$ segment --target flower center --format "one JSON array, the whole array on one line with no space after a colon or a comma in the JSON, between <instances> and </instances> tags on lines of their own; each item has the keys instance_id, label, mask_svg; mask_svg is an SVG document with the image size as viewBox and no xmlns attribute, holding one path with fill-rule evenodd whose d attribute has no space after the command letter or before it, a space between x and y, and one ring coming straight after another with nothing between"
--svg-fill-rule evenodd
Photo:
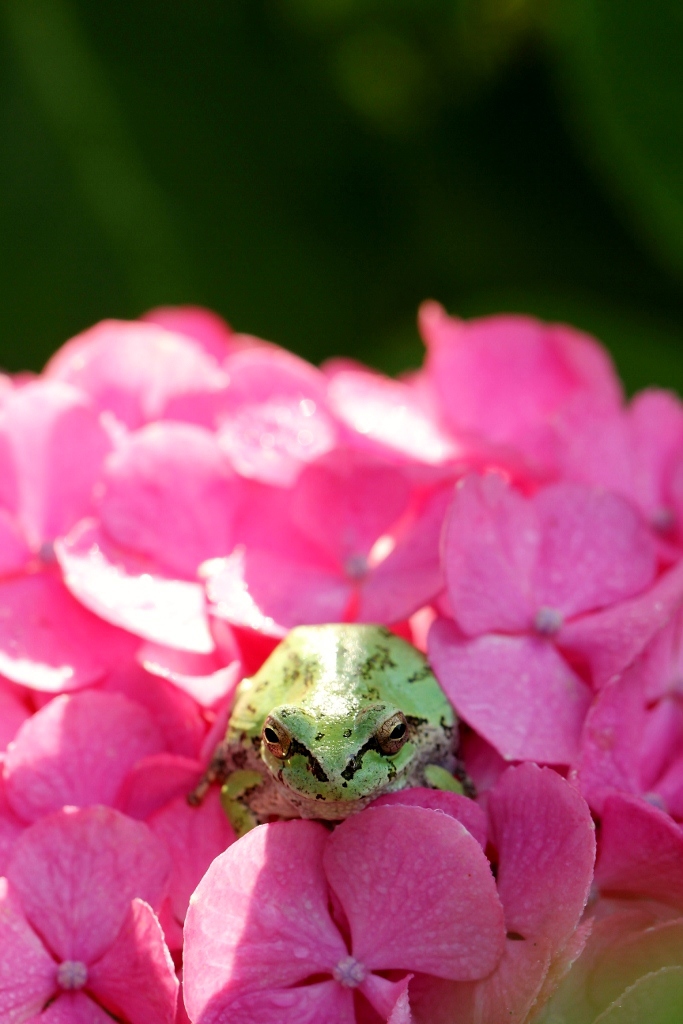
<instances>
[{"instance_id":1,"label":"flower center","mask_svg":"<svg viewBox=\"0 0 683 1024\"><path fill-rule=\"evenodd\" d=\"M333 972L334 979L339 982L342 986L349 988L354 988L360 985L364 980L366 976L366 969L363 964L351 956L347 956L338 963Z\"/></svg>"},{"instance_id":2,"label":"flower center","mask_svg":"<svg viewBox=\"0 0 683 1024\"><path fill-rule=\"evenodd\" d=\"M369 567L368 560L365 555L360 554L356 554L348 557L345 562L344 567L346 575L351 579L356 580L361 579L367 574Z\"/></svg>"},{"instance_id":3,"label":"flower center","mask_svg":"<svg viewBox=\"0 0 683 1024\"><path fill-rule=\"evenodd\" d=\"M59 966L57 972L57 982L60 987L65 990L73 990L80 989L87 983L88 971L86 964L80 961L74 961L68 960L62 962Z\"/></svg>"},{"instance_id":4,"label":"flower center","mask_svg":"<svg viewBox=\"0 0 683 1024\"><path fill-rule=\"evenodd\" d=\"M540 635L547 636L552 636L557 633L563 624L563 615L558 609L546 606L542 606L537 613L534 622L535 629Z\"/></svg>"}]
</instances>

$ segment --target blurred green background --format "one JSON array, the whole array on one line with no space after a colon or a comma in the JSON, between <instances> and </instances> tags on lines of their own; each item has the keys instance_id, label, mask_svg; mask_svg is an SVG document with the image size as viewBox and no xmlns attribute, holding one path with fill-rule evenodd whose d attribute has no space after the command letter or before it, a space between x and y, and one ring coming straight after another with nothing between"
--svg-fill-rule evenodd
<instances>
[{"instance_id":1,"label":"blurred green background","mask_svg":"<svg viewBox=\"0 0 683 1024\"><path fill-rule=\"evenodd\" d=\"M393 373L419 363L422 351L415 328L416 305L428 295L467 317L507 308L572 321L607 342L630 389L652 382L683 389L683 6L679 0L180 0L137 0L0 0L0 234L0 363L10 369L35 368L67 337L105 316L133 317L155 304L195 302L215 307L237 328L275 340L316 361L332 354L350 354Z\"/></svg>"}]
</instances>

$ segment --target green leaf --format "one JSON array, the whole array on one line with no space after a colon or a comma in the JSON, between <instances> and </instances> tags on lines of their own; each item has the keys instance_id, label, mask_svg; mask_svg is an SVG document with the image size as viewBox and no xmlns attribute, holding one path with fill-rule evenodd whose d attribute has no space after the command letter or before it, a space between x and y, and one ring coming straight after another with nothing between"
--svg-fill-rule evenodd
<instances>
[{"instance_id":1,"label":"green leaf","mask_svg":"<svg viewBox=\"0 0 683 1024\"><path fill-rule=\"evenodd\" d=\"M596 1018L595 1024L679 1024L683 1017L683 967L668 967L642 977L627 990L605 1011Z\"/></svg>"}]
</instances>

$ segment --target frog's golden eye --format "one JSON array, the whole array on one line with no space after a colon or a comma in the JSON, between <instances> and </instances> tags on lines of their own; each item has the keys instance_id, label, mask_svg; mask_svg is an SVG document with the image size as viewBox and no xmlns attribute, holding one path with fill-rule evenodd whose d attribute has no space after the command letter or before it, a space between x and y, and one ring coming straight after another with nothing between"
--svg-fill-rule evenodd
<instances>
[{"instance_id":1,"label":"frog's golden eye","mask_svg":"<svg viewBox=\"0 0 683 1024\"><path fill-rule=\"evenodd\" d=\"M407 740L408 736L408 725L404 714L399 711L394 714L383 723L376 731L376 736L379 748L382 753L388 755L392 755L398 752Z\"/></svg>"},{"instance_id":2,"label":"frog's golden eye","mask_svg":"<svg viewBox=\"0 0 683 1024\"><path fill-rule=\"evenodd\" d=\"M269 715L264 724L262 732L262 738L263 742L271 754L276 758L283 759L287 757L291 743L291 737L289 733L281 723Z\"/></svg>"}]
</instances>

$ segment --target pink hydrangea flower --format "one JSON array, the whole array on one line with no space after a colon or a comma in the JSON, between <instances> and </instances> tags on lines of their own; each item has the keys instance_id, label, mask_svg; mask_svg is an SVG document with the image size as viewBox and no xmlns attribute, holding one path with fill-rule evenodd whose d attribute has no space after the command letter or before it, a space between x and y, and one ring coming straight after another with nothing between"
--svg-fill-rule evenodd
<instances>
[{"instance_id":1,"label":"pink hydrangea flower","mask_svg":"<svg viewBox=\"0 0 683 1024\"><path fill-rule=\"evenodd\" d=\"M76 1024L110 1020L107 1010L130 1024L173 1024L178 984L153 907L159 906L167 888L168 866L165 850L147 827L106 808L61 811L33 825L19 838L0 885L0 1018L6 1021L27 1020L48 1024L67 1020Z\"/></svg>"},{"instance_id":2,"label":"pink hydrangea flower","mask_svg":"<svg viewBox=\"0 0 683 1024\"><path fill-rule=\"evenodd\" d=\"M654 632L665 609L652 593L657 571L656 546L647 526L630 503L611 493L564 482L546 486L527 499L496 474L469 476L459 482L446 522L443 553L449 603L454 622L439 621L431 629L428 653L439 678L461 716L507 759L534 760L554 764L570 764L577 756L581 729L591 698L589 686L564 654L580 653L592 668L587 640L604 625L605 609L614 616L613 632L617 639L627 623L632 626L632 607L627 600L644 596L645 612L660 604L646 624ZM622 669L638 652L627 646L620 653ZM676 576L675 599L680 602L683 592ZM597 686L603 681L595 671L587 679ZM644 638L632 630L631 644Z\"/></svg>"}]
</instances>

